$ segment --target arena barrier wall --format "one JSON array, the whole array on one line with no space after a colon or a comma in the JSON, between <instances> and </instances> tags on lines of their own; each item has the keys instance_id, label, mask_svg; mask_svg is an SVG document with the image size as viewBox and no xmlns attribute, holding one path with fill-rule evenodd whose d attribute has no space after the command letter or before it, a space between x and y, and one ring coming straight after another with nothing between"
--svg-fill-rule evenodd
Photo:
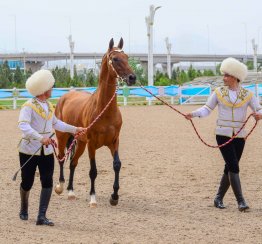
<instances>
[{"instance_id":1,"label":"arena barrier wall","mask_svg":"<svg viewBox=\"0 0 262 244\"><path fill-rule=\"evenodd\" d=\"M144 86L149 90L155 95L167 100L172 104L204 104L210 95L212 91L211 86L181 86L173 85L171 86ZM140 87L130 87L124 86L119 88L118 92L118 96L123 98L123 102L118 102L128 106L129 98L134 97L139 98L143 98L143 101L147 101L148 105L152 105L152 102L156 100L153 96L146 91ZM18 89L14 88L12 89L0 89L0 100L13 100L12 105L13 109L15 109L20 106L17 105L17 100L23 100L28 99L32 97L27 91L26 89ZM52 95L51 99L57 99L68 92L73 91L71 90L90 92L88 93L93 93L96 91L96 87L87 87L79 88L71 87L69 88L53 88ZM262 96L262 84L252 84L248 85L243 86L255 93L260 100ZM131 102L134 103L134 101Z\"/></svg>"}]
</instances>

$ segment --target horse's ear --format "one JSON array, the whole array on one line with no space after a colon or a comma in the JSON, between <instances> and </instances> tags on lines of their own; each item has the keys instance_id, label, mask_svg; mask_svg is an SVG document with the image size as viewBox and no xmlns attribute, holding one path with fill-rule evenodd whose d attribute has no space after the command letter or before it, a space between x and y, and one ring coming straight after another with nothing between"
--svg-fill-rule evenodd
<instances>
[{"instance_id":1,"label":"horse's ear","mask_svg":"<svg viewBox=\"0 0 262 244\"><path fill-rule=\"evenodd\" d=\"M120 49L124 48L123 47L123 43L124 44L122 36L119 42L118 47Z\"/></svg>"},{"instance_id":2,"label":"horse's ear","mask_svg":"<svg viewBox=\"0 0 262 244\"><path fill-rule=\"evenodd\" d=\"M112 38L109 43L109 50L113 50L112 49L114 45L114 41L113 38Z\"/></svg>"}]
</instances>

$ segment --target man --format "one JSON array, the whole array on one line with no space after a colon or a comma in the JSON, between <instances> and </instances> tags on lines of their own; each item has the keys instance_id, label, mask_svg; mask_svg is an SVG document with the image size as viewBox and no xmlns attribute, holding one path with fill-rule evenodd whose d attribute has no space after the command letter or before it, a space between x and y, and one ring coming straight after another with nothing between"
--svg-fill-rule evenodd
<instances>
[{"instance_id":1,"label":"man","mask_svg":"<svg viewBox=\"0 0 262 244\"><path fill-rule=\"evenodd\" d=\"M85 133L87 129L69 125L56 118L54 114L54 109L52 105L48 100L51 96L52 88L54 86L55 80L51 72L47 70L39 70L32 75L26 82L26 87L28 91L33 97L26 102L22 107L19 117L18 126L22 133L22 138L19 144L19 156L21 168L32 155L34 155L32 159L22 168L21 173L22 180L20 186L21 205L20 214L20 219L24 220L28 220L28 205L29 193L33 185L36 168L38 167L39 171L42 188L40 197L39 210L36 225L43 225L54 226L53 222L46 218L46 213L52 193L53 182L54 162L53 147L50 145L52 141L50 137L53 129L79 135ZM41 150L35 153L41 146Z\"/></svg>"},{"instance_id":2,"label":"man","mask_svg":"<svg viewBox=\"0 0 262 244\"><path fill-rule=\"evenodd\" d=\"M218 105L218 115L216 131L216 138L218 145L220 145L226 142L234 135L238 132L246 119L247 108L250 107L255 113L255 119L258 120L258 114L262 114L262 109L257 99L251 91L243 88L239 83L247 77L247 66L233 58L227 58L222 62L220 70L223 75L224 86L216 88L204 106L186 115L186 119L191 119L194 117L204 117L209 115L214 108ZM242 193L241 184L239 174L239 163L245 144L245 132L243 129L233 141L225 146L220 148L221 153L225 162L224 172L222 176L217 194L214 200L214 206L220 209L224 209L223 198L231 184L231 186L237 201L239 211L244 211L250 207L246 203Z\"/></svg>"}]
</instances>

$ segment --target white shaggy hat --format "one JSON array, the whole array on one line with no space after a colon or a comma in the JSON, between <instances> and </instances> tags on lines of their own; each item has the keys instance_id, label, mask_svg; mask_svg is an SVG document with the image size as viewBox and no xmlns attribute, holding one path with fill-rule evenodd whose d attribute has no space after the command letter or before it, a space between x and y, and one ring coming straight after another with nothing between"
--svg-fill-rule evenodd
<instances>
[{"instance_id":1,"label":"white shaggy hat","mask_svg":"<svg viewBox=\"0 0 262 244\"><path fill-rule=\"evenodd\" d=\"M225 73L230 75L233 76L241 81L243 81L247 76L247 66L234 58L229 57L231 58L226 58L221 64L220 70L222 74L226 74Z\"/></svg>"},{"instance_id":2,"label":"white shaggy hat","mask_svg":"<svg viewBox=\"0 0 262 244\"><path fill-rule=\"evenodd\" d=\"M49 70L40 70L36 72L29 77L26 82L26 88L31 95L36 96L41 95L53 87L55 80L52 74Z\"/></svg>"}]
</instances>

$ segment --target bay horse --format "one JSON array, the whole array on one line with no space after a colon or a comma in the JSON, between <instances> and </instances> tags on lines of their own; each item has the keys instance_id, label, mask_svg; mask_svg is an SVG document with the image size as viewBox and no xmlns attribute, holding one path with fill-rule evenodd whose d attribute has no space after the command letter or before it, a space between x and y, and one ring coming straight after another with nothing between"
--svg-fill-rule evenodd
<instances>
[{"instance_id":1,"label":"bay horse","mask_svg":"<svg viewBox=\"0 0 262 244\"><path fill-rule=\"evenodd\" d=\"M88 151L90 166L89 176L91 181L90 198L89 206L93 207L97 206L95 191L95 180L97 176L96 159L96 150L106 145L109 148L113 158L113 167L115 175L113 187L113 192L110 199L110 204L114 206L118 204L119 176L121 165L118 149L119 147L119 136L122 123L122 117L117 104L117 97L113 97L116 91L117 79L119 77L129 85L135 84L137 78L128 63L128 56L122 51L123 45L123 39L121 38L117 47L114 47L114 41L112 37L109 43L109 47L102 59L101 68L97 90L92 94L82 92L72 91L62 96L58 102L55 110L55 114L58 118L67 123L79 127L86 127L95 120L112 98L113 100L102 115L87 132L87 134L78 137L74 152L70 157L70 172L67 190L69 199L75 199L75 195L73 185L74 173L80 157L87 146ZM58 157L63 158L65 154L65 149L72 140L72 134L56 131L56 135L58 144ZM60 172L59 183L54 190L59 194L63 191L63 183L65 182L63 169L64 161L60 162Z\"/></svg>"}]
</instances>

